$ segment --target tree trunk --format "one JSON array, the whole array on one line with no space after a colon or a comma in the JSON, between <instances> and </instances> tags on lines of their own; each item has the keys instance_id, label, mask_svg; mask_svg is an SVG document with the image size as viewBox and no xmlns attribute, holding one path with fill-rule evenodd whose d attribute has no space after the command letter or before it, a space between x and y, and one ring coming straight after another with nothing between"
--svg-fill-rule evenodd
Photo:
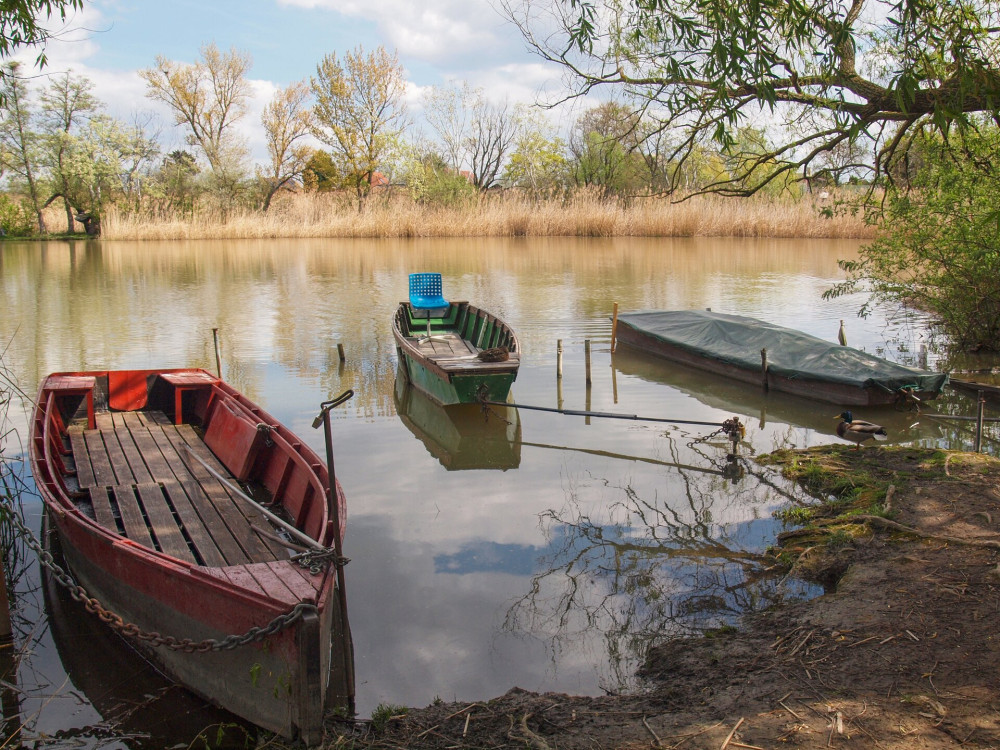
<instances>
[{"instance_id":1,"label":"tree trunk","mask_svg":"<svg viewBox=\"0 0 1000 750\"><path fill-rule=\"evenodd\" d=\"M63 199L67 222L67 233L71 234L75 232L74 211L68 200L64 197Z\"/></svg>"}]
</instances>

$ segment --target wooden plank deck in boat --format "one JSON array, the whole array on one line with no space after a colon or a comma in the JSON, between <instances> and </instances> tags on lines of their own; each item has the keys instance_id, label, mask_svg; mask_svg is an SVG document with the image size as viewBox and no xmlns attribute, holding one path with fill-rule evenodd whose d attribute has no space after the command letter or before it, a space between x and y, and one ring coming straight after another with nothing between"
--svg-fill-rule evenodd
<instances>
[{"instance_id":1,"label":"wooden plank deck in boat","mask_svg":"<svg viewBox=\"0 0 1000 750\"><path fill-rule=\"evenodd\" d=\"M189 424L175 425L161 412L118 412L97 414L97 429L70 432L70 441L81 492L90 499L95 520L105 528L135 542L193 564L217 567L273 562L289 558L289 550L274 539L278 534L263 514L229 489L188 452L195 454L236 487L238 483L210 451Z\"/></svg>"},{"instance_id":2,"label":"wooden plank deck in boat","mask_svg":"<svg viewBox=\"0 0 1000 750\"><path fill-rule=\"evenodd\" d=\"M485 369L516 369L518 364L515 360L497 363L486 363L477 357L481 350L465 339L454 333L436 333L429 338L425 337L412 339L418 352L427 359L450 371L463 370L475 371Z\"/></svg>"}]
</instances>

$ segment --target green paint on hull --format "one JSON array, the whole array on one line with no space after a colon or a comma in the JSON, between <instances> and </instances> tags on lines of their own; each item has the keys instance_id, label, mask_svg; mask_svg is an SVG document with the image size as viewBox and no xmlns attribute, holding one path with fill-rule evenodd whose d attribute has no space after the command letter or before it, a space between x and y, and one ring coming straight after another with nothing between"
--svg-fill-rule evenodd
<instances>
[{"instance_id":1,"label":"green paint on hull","mask_svg":"<svg viewBox=\"0 0 1000 750\"><path fill-rule=\"evenodd\" d=\"M480 391L485 385L485 392L481 397L486 400L506 401L517 373L472 373L467 375L453 374L450 381L442 378L411 358L401 353L406 361L407 374L411 385L438 403L445 405L465 403L477 403L481 400Z\"/></svg>"}]
</instances>

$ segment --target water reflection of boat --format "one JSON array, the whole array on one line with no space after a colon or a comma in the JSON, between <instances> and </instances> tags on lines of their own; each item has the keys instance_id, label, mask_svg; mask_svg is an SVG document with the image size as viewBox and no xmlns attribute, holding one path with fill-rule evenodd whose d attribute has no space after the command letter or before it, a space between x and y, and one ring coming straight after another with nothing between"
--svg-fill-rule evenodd
<instances>
[{"instance_id":1,"label":"water reflection of boat","mask_svg":"<svg viewBox=\"0 0 1000 750\"><path fill-rule=\"evenodd\" d=\"M649 382L667 385L705 405L725 413L741 415L758 420L761 429L769 422L788 424L813 430L818 433L835 436L836 421L830 405L810 401L783 393L765 392L761 389L748 388L745 383L736 382L724 376L684 367L663 367L662 361L631 349L618 349L613 358L613 366L616 373L637 378ZM913 422L913 415L888 411L880 414L878 422L897 428Z\"/></svg>"},{"instance_id":2,"label":"water reflection of boat","mask_svg":"<svg viewBox=\"0 0 1000 750\"><path fill-rule=\"evenodd\" d=\"M61 731L64 737L71 734L87 746L87 738L107 738L109 730L116 737L129 739L128 746L134 750L150 750L168 747L194 747L199 736L212 738L205 745L218 748L245 747L257 730L232 714L207 703L168 679L124 640L114 634L69 595L65 587L59 585L52 575L42 575L42 590L49 629L65 672L75 689L81 692L101 717L100 724ZM48 549L61 563L56 534L44 534ZM74 700L72 711L78 710Z\"/></svg>"},{"instance_id":3,"label":"water reflection of boat","mask_svg":"<svg viewBox=\"0 0 1000 750\"><path fill-rule=\"evenodd\" d=\"M518 467L520 463L521 430L517 408L490 406L487 412L478 404L457 404L446 407L439 406L416 389L408 388L405 374L397 372L395 392L395 406L401 421L425 446L428 451L448 470L485 469L505 470Z\"/></svg>"}]
</instances>

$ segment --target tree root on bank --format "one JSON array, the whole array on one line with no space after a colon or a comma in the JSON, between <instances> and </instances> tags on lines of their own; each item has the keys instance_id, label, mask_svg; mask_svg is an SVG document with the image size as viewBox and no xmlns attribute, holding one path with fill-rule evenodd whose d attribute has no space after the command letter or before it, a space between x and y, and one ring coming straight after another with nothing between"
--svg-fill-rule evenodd
<instances>
[{"instance_id":1,"label":"tree root on bank","mask_svg":"<svg viewBox=\"0 0 1000 750\"><path fill-rule=\"evenodd\" d=\"M856 520L866 522L889 529L909 534L925 539L955 544L1000 549L1000 541L984 539L967 539L927 533L914 528L905 526L894 521L879 516L867 515L858 515L846 520L852 521Z\"/></svg>"}]
</instances>

